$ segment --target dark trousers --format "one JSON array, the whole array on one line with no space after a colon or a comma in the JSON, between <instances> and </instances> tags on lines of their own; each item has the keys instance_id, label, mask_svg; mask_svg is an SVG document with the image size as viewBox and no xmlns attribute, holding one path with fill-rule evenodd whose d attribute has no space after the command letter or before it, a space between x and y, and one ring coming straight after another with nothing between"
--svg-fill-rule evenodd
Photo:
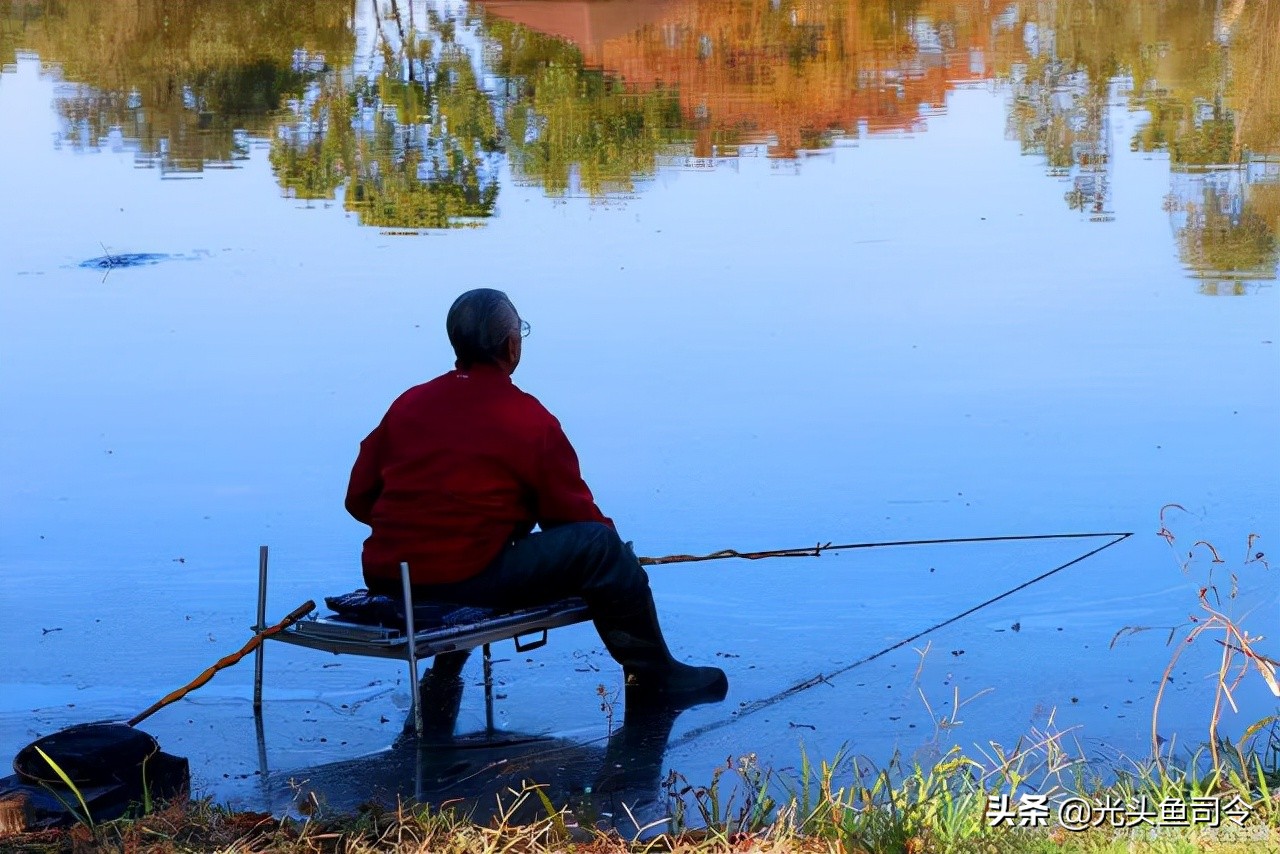
<instances>
[{"instance_id":1,"label":"dark trousers","mask_svg":"<svg viewBox=\"0 0 1280 854\"><path fill-rule=\"evenodd\" d=\"M512 609L544 604L572 596L580 596L586 601L594 617L633 613L646 607L651 596L648 577L633 552L609 526L594 521L560 525L519 539L506 546L490 565L478 575L458 582L432 585L415 585L412 592L416 602L432 600L468 605ZM399 597L398 585L388 583L387 588L373 591Z\"/></svg>"}]
</instances>

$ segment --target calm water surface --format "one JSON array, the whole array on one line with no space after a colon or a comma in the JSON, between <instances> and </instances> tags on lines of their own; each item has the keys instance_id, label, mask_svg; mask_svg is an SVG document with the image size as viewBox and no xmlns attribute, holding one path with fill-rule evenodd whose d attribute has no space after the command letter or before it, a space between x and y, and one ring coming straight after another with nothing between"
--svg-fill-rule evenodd
<instances>
[{"instance_id":1,"label":"calm water surface","mask_svg":"<svg viewBox=\"0 0 1280 854\"><path fill-rule=\"evenodd\" d=\"M659 812L658 772L673 768L700 782L727 756L753 752L777 768L847 748L878 762L1064 728L1091 759L1148 753L1154 692L1170 654L1164 630L1185 625L1212 565L1203 545L1186 573L1178 565L1197 539L1215 543L1241 589L1225 606L1257 635L1280 630L1274 571L1244 559L1277 537L1280 402L1275 281L1280 220L1280 56L1273 38L1280 4L1120 3L575 2L219 4L11 2L2 7L0 337L1 517L0 756L71 722L130 716L245 641L254 616L257 545L272 546L271 614L358 586L361 528L340 506L356 445L399 392L452 366L442 319L456 293L478 285L505 288L534 327L516 380L562 418L601 506L644 554L1042 532L1136 531L1135 537L888 655L743 718L734 712L817 674L830 673L1103 544L1079 540L869 550L810 559L658 566L650 574L674 651L729 671L729 699L658 723L629 792ZM396 664L269 649L263 755L258 752L246 664L146 722L167 750L189 756L201 791L238 805L285 809L303 778L338 807L380 792L412 792L421 768L392 744L409 703ZM427 783L452 794L529 776L580 790L623 754L595 691L620 684L590 627L573 627L530 656L499 650L497 719L506 740L538 735L533 748L494 744L431 757ZM1205 739L1218 651L1203 641L1177 667L1156 730L1188 746ZM1223 728L1233 734L1276 709L1277 699L1250 673ZM459 732L484 729L479 689L464 699ZM1159 630L1109 643L1127 625Z\"/></svg>"}]
</instances>

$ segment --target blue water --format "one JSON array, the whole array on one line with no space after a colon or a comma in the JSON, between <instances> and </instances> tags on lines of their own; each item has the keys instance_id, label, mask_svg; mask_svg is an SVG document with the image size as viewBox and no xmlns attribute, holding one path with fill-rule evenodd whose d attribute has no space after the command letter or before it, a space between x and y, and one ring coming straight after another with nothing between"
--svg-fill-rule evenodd
<instances>
[{"instance_id":1,"label":"blue water","mask_svg":"<svg viewBox=\"0 0 1280 854\"><path fill-rule=\"evenodd\" d=\"M684 660L720 663L731 677L728 699L681 714L662 763L700 781L728 756L752 752L780 768L846 747L873 760L1002 742L1053 724L1092 757L1149 752L1153 695L1172 652L1160 627L1185 625L1209 567L1203 547L1188 573L1178 563L1197 539L1215 543L1241 581L1232 609L1259 635L1280 628L1274 571L1243 561L1248 534L1268 553L1280 504L1278 318L1273 281L1250 281L1239 296L1210 296L1180 263L1165 199L1174 181L1166 154L1131 152L1126 142L1145 118L1116 96L1108 106L1112 220L1099 222L1063 203L1066 186L1004 135L1009 89L996 83L956 88L922 133L860 136L798 160L768 159L762 145L696 168L676 157L623 197L549 196L498 160L499 207L482 227L403 234L363 225L339 204L285 198L274 180L264 139L251 139L236 166L170 182L123 150L56 147L59 76L26 54L0 76L0 179L10 203L0 208L0 468L0 612L0 756L66 724L131 715L245 641L253 622L258 544L271 545L270 615L357 586L362 527L344 514L341 498L358 443L401 390L452 367L442 317L456 294L477 285L504 288L533 327L516 380L562 419L601 507L642 554L787 547L818 543L1088 531L1134 532L1133 538L869 664L733 723L687 738L750 703L875 652L1102 544L1065 541L872 550L836 556L654 567L650 574L672 647ZM266 764L284 777L388 747L409 705L404 673L396 665L271 647L267 653ZM621 676L588 626L577 626L529 656L500 650L498 728L588 744L608 733L595 688L617 689ZM252 668L245 663L146 723L167 750L191 757L198 790L239 805L280 807L289 795L263 787L249 698ZM1219 647L1206 638L1182 658L1161 710L1158 733L1189 745L1205 740ZM1277 699L1249 673L1222 728L1233 735L1276 709ZM189 262L83 270L104 245L116 252L180 256ZM481 692L469 690L458 729L483 727ZM1155 630L1109 643L1127 625Z\"/></svg>"}]
</instances>

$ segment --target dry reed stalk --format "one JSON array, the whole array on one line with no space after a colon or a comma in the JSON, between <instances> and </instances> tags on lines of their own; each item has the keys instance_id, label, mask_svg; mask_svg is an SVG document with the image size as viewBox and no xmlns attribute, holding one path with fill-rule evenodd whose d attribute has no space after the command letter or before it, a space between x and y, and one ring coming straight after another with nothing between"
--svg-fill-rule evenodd
<instances>
[{"instance_id":1,"label":"dry reed stalk","mask_svg":"<svg viewBox=\"0 0 1280 854\"><path fill-rule=\"evenodd\" d=\"M1199 548L1211 554L1210 572L1196 595L1203 616L1189 615L1190 629L1176 647L1163 673L1153 704L1151 724L1151 742L1154 761L1162 774L1165 770L1158 730L1159 715L1166 688L1183 653L1207 632L1222 632L1222 637L1215 640L1223 647L1216 674L1213 703L1209 723L1209 747L1215 772L1221 769L1219 726L1226 706L1239 712L1233 695L1251 669L1256 670L1272 692L1280 698L1280 684L1277 680L1277 662L1257 651L1253 646L1266 638L1261 635L1252 635L1222 608L1222 598L1213 576L1214 567L1227 563L1213 544L1205 540L1197 540L1179 562L1183 575L1188 574ZM1259 564L1265 569L1270 569L1263 553L1253 551L1259 535L1252 533L1247 538L1244 566ZM1186 510L1181 505L1169 504L1160 509L1160 529L1157 533L1173 548L1176 538L1165 523L1165 513L1171 509ZM1125 626L1111 640L1112 647L1123 636L1149 630L1150 626ZM1234 601L1239 593L1239 575L1231 571L1227 601ZM1178 627L1170 628L1167 643L1173 643ZM1217 604L1210 602L1211 593Z\"/></svg>"}]
</instances>

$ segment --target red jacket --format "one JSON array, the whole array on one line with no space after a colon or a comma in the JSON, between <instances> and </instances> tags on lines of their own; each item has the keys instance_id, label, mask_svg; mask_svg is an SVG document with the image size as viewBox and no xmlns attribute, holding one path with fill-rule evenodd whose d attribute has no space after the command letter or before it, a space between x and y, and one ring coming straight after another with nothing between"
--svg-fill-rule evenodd
<instances>
[{"instance_id":1,"label":"red jacket","mask_svg":"<svg viewBox=\"0 0 1280 854\"><path fill-rule=\"evenodd\" d=\"M403 392L359 449L344 506L353 517L373 528L362 549L365 580L399 581L399 562L408 560L413 584L457 582L480 573L513 538L528 534L536 523L544 529L562 523L592 521L614 524L601 513L581 475L577 457L558 421L532 396L519 390L503 370L485 364L454 371Z\"/></svg>"}]
</instances>

